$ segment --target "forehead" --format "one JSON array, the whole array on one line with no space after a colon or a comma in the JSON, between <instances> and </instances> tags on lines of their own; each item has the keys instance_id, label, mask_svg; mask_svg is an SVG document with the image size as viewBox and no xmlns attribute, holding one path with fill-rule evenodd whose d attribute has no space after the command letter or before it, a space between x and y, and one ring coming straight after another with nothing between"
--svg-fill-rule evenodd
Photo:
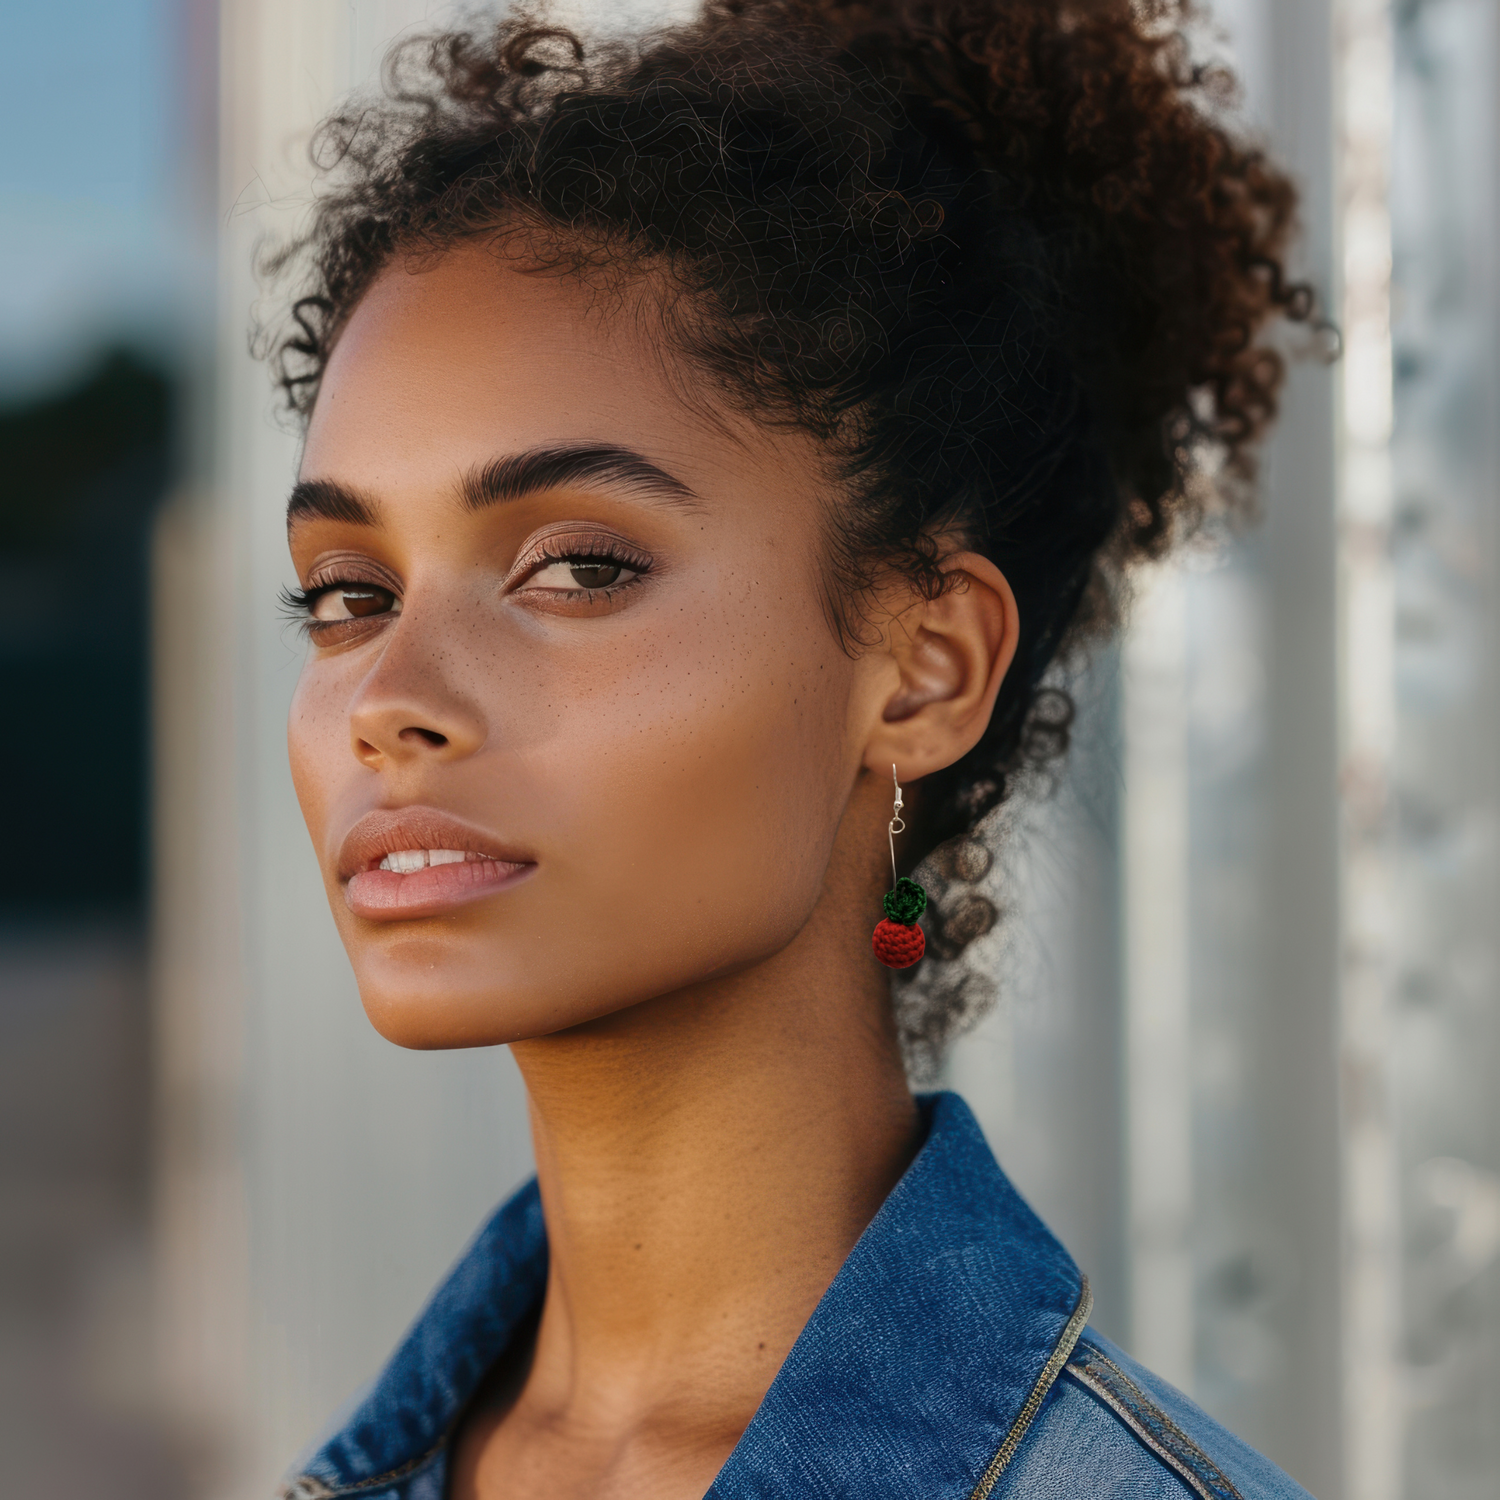
<instances>
[{"instance_id":1,"label":"forehead","mask_svg":"<svg viewBox=\"0 0 1500 1500\"><path fill-rule=\"evenodd\" d=\"M577 439L628 446L680 461L702 447L762 450L787 446L783 438L729 413L709 415L683 398L648 312L649 299L601 294L572 276L521 272L482 243L459 247L417 270L398 262L382 272L358 305L333 350L321 383L304 450L303 475L334 474L345 482L383 486L435 465L450 473L510 452Z\"/></svg>"}]
</instances>

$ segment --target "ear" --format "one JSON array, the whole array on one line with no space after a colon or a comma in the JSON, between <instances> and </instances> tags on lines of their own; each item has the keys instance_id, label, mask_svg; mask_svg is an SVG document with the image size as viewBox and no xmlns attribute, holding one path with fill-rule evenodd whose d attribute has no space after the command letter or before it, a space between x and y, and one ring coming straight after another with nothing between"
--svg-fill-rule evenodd
<instances>
[{"instance_id":1,"label":"ear","mask_svg":"<svg viewBox=\"0 0 1500 1500\"><path fill-rule=\"evenodd\" d=\"M1019 640L1019 612L1009 583L993 562L974 552L959 552L940 562L947 586L936 600L919 599L893 618L884 650L889 655L881 678L893 688L886 693L880 716L867 745L863 763L871 771L886 772L895 763L902 780L914 780L953 764L977 744L988 725L1002 681L1013 660Z\"/></svg>"}]
</instances>

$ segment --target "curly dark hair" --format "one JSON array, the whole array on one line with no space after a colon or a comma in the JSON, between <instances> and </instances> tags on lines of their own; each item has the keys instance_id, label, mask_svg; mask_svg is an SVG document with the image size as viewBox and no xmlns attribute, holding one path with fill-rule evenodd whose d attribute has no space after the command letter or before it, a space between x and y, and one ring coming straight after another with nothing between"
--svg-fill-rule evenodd
<instances>
[{"instance_id":1,"label":"curly dark hair","mask_svg":"<svg viewBox=\"0 0 1500 1500\"><path fill-rule=\"evenodd\" d=\"M1284 365L1261 335L1276 314L1307 319L1312 297L1282 274L1296 197L1288 177L1222 123L1234 82L1222 68L1196 62L1187 35L1199 14L1189 0L710 0L694 22L635 40L592 45L533 16L406 41L387 60L384 97L360 100L324 123L313 144L323 179L306 236L275 254L271 269L303 281L275 353L280 382L296 412L309 413L332 345L369 283L394 256L424 257L471 236L521 244L536 271L629 277L653 287L671 345L712 381L715 393L768 421L797 423L824 441L840 480L827 527L830 618L857 650L861 601L883 569L899 569L930 596L943 587L938 549L956 537L995 560L1019 601L1021 644L984 737L960 762L921 783L912 862L957 839L937 867L959 885L979 863L961 843L1019 773L1063 752L1073 713L1068 697L1043 679L1063 648L1114 626L1123 571L1197 523L1208 508L1244 505L1256 443L1274 414ZM951 957L994 920L994 907L972 890L929 911L935 957ZM909 1039L938 1047L964 1007L952 998L902 1022Z\"/></svg>"}]
</instances>

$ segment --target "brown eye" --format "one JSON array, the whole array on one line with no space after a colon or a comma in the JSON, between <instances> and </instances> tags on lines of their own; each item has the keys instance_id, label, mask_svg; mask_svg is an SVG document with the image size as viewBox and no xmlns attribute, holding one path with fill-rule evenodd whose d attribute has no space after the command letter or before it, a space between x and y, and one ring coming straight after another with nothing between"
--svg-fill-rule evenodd
<instances>
[{"instance_id":1,"label":"brown eye","mask_svg":"<svg viewBox=\"0 0 1500 1500\"><path fill-rule=\"evenodd\" d=\"M350 615L359 618L388 612L394 604L394 596L390 591L377 588L366 587L341 591L343 605Z\"/></svg>"},{"instance_id":2,"label":"brown eye","mask_svg":"<svg viewBox=\"0 0 1500 1500\"><path fill-rule=\"evenodd\" d=\"M606 556L578 555L553 559L540 568L527 580L524 592L543 593L551 592L568 593L601 591L628 584L641 577L645 569L626 560Z\"/></svg>"},{"instance_id":3,"label":"brown eye","mask_svg":"<svg viewBox=\"0 0 1500 1500\"><path fill-rule=\"evenodd\" d=\"M367 618L389 613L396 609L396 598L393 592L375 585L361 584L346 584L331 586L317 598L312 610L313 620L326 623L343 620Z\"/></svg>"},{"instance_id":4,"label":"brown eye","mask_svg":"<svg viewBox=\"0 0 1500 1500\"><path fill-rule=\"evenodd\" d=\"M570 572L573 580L578 587L586 589L596 589L608 587L618 580L622 571L621 564L605 561L594 563L577 562L570 564Z\"/></svg>"}]
</instances>

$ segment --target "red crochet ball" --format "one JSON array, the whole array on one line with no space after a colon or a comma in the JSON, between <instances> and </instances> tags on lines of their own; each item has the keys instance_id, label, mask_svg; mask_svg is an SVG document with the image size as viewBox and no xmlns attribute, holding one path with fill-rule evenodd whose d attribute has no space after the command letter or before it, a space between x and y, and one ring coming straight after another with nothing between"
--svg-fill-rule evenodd
<instances>
[{"instance_id":1,"label":"red crochet ball","mask_svg":"<svg viewBox=\"0 0 1500 1500\"><path fill-rule=\"evenodd\" d=\"M884 966L899 969L910 967L920 960L925 950L925 937L919 925L898 923L888 918L881 921L874 930L872 944L875 955Z\"/></svg>"}]
</instances>

